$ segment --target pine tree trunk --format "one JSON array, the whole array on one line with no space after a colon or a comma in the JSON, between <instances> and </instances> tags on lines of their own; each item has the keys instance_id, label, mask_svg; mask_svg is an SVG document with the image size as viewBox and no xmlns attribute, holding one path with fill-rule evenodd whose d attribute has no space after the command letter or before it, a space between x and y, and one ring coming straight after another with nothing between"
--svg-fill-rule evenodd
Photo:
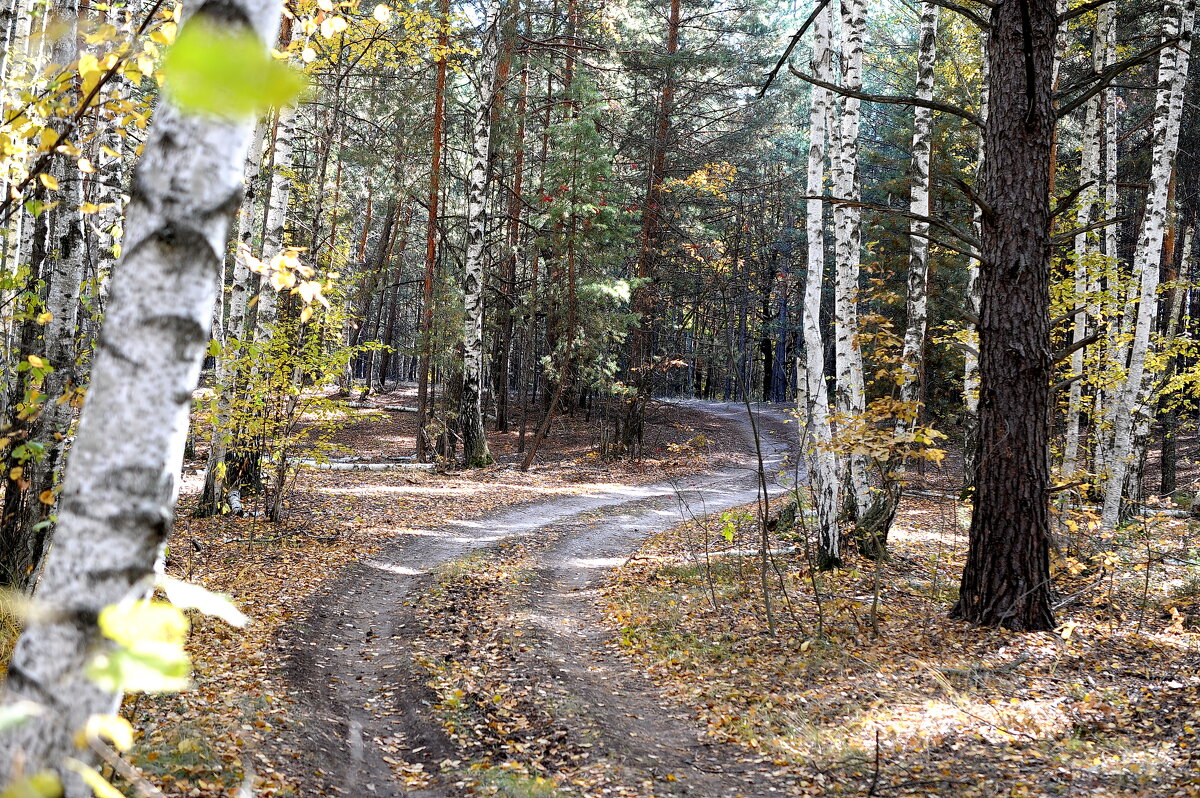
<instances>
[{"instance_id":1,"label":"pine tree trunk","mask_svg":"<svg viewBox=\"0 0 1200 798\"><path fill-rule=\"evenodd\" d=\"M1055 123L1052 82L1057 17L1054 0L1001 0L992 9L988 49L990 107L985 131L987 156L982 197L990 211L983 216L980 333L979 462L968 555L953 616L977 624L1023 630L1049 630L1054 624L1049 602L1049 444L1051 356L1049 351L1050 205L1047 189Z\"/></svg>"},{"instance_id":2,"label":"pine tree trunk","mask_svg":"<svg viewBox=\"0 0 1200 798\"><path fill-rule=\"evenodd\" d=\"M1180 36L1184 39L1178 47L1167 47L1160 53L1151 171L1140 237L1134 260L1134 273L1140 277L1140 295L1126 375L1114 404L1112 449L1104 493L1101 529L1108 531L1117 526L1126 477L1134 453L1133 438L1135 416L1153 399L1145 394L1144 380L1151 332L1158 314L1159 269L1168 212L1168 188L1173 173L1183 107L1183 91L1187 81L1191 34L1195 18L1195 0L1185 0L1184 4L1171 1L1164 10L1163 36L1168 39Z\"/></svg>"},{"instance_id":3,"label":"pine tree trunk","mask_svg":"<svg viewBox=\"0 0 1200 798\"><path fill-rule=\"evenodd\" d=\"M840 483L836 459L832 447L832 435L828 389L825 374L825 362L820 319L825 262L824 201L820 198L824 191L824 177L826 161L826 109L832 98L827 90L814 85L811 89L810 146L808 155L806 220L808 247L803 316L803 330L806 354L806 397L800 408L804 411L811 443L809 449L809 472L818 518L818 566L824 569L840 566L842 560L841 537L838 525L838 510ZM830 44L831 29L830 12L827 6L817 16L813 32L814 52L812 70L817 79L829 82L832 70Z\"/></svg>"},{"instance_id":4,"label":"pine tree trunk","mask_svg":"<svg viewBox=\"0 0 1200 798\"><path fill-rule=\"evenodd\" d=\"M108 645L96 622L102 607L146 594L171 525L192 394L197 383L230 222L240 193L243 160L253 124L179 114L165 99L161 101L133 185L123 256L115 274L102 346L98 352L63 491L56 538L36 598L48 611L31 619L17 644L6 682L6 701L29 700L46 705L47 712L4 734L0 747L0 781L7 781L19 760L27 773L47 768L60 772L67 798L83 798L93 793L77 775L63 767L64 756L88 757L75 746L74 737L91 715L116 713L121 697L101 689L83 675L85 663ZM250 20L264 49L281 11L274 0L233 2L203 4L191 17L218 27L242 27L238 18Z\"/></svg>"},{"instance_id":5,"label":"pine tree trunk","mask_svg":"<svg viewBox=\"0 0 1200 798\"><path fill-rule=\"evenodd\" d=\"M488 167L492 119L492 108L497 79L500 0L489 0L486 14L483 44L480 57L477 105L473 128L473 157L469 177L467 212L467 242L462 284L465 310L463 333L463 374L459 419L465 465L470 468L489 465L493 460L488 448L482 414L483 326L484 305L483 292L483 275L486 226L486 204L489 172Z\"/></svg>"},{"instance_id":6,"label":"pine tree trunk","mask_svg":"<svg viewBox=\"0 0 1200 798\"><path fill-rule=\"evenodd\" d=\"M423 296L420 325L420 363L418 369L418 428L416 444L418 461L424 462L428 459L429 445L426 430L426 424L429 412L429 388L433 322L434 280L437 256L438 203L440 196L440 176L444 129L447 58L442 56L437 63L434 102L428 204L428 215ZM445 28L449 23L449 0L440 0L439 8L443 26L439 33L439 52L445 52L449 42Z\"/></svg>"}]
</instances>

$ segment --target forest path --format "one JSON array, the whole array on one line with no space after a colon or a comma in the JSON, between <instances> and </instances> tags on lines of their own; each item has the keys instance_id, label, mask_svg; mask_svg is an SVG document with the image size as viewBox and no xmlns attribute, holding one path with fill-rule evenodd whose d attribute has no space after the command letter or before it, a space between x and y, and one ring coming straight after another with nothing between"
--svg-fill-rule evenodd
<instances>
[{"instance_id":1,"label":"forest path","mask_svg":"<svg viewBox=\"0 0 1200 798\"><path fill-rule=\"evenodd\" d=\"M538 544L534 576L523 583L519 599L526 632L518 670L557 713L554 723L575 736L587 736L590 761L608 761L639 784L653 784L654 794L717 797L772 794L766 767L703 740L703 731L689 716L604 645L607 633L599 616L597 593L610 569L622 564L645 537L697 516L752 502L759 496L753 437L744 405L695 402L695 406L727 419L743 430L751 465L690 476L686 479L535 502L472 521L448 521L436 528L406 532L370 559L350 567L312 600L309 613L285 643L288 687L296 699L292 744L298 752L294 775L315 794L366 796L456 796L464 793L438 776L439 762L463 758L436 717L429 673L413 661L421 624L413 605L435 585L435 570L465 556L493 550L499 542L523 539ZM795 422L778 409L756 412L770 492L783 492L778 475L795 457Z\"/></svg>"}]
</instances>

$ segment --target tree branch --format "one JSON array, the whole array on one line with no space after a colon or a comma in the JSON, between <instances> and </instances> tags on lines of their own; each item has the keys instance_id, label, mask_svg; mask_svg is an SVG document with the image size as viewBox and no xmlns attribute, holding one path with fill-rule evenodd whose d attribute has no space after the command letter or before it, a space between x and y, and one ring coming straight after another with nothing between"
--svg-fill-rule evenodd
<instances>
[{"instance_id":1,"label":"tree branch","mask_svg":"<svg viewBox=\"0 0 1200 798\"><path fill-rule=\"evenodd\" d=\"M963 6L948 0L925 0L933 5L948 9L957 13L965 17L982 30L986 31L990 29L990 23L977 13Z\"/></svg>"},{"instance_id":2,"label":"tree branch","mask_svg":"<svg viewBox=\"0 0 1200 798\"><path fill-rule=\"evenodd\" d=\"M971 123L982 129L984 125L982 118L967 110L950 104L932 100L927 101L916 97L906 96L874 95L852 90L814 78L798 70L788 63L789 71L801 79L811 84L848 97L856 98L863 101L886 104L918 106L954 115Z\"/></svg>"},{"instance_id":3,"label":"tree branch","mask_svg":"<svg viewBox=\"0 0 1200 798\"><path fill-rule=\"evenodd\" d=\"M1130 216L1122 216L1109 219L1103 220L1081 227L1074 228L1064 232L1057 234L1052 237L1052 241L1056 246L1073 242L1075 236L1098 229L1129 220Z\"/></svg>"},{"instance_id":4,"label":"tree branch","mask_svg":"<svg viewBox=\"0 0 1200 798\"><path fill-rule=\"evenodd\" d=\"M1061 213L1071 208L1075 201L1082 193L1090 187L1096 184L1096 181L1090 181L1077 187L1060 199L1056 201L1055 206L1051 213L1051 219L1055 218Z\"/></svg>"},{"instance_id":5,"label":"tree branch","mask_svg":"<svg viewBox=\"0 0 1200 798\"><path fill-rule=\"evenodd\" d=\"M1114 0L1091 0L1073 9L1064 12L1058 16L1058 22L1060 27L1068 22L1108 3Z\"/></svg>"},{"instance_id":6,"label":"tree branch","mask_svg":"<svg viewBox=\"0 0 1200 798\"><path fill-rule=\"evenodd\" d=\"M759 98L763 97L776 76L785 63L804 34L824 8L829 4L830 0L820 0L810 15L792 38L774 67L769 74L758 94Z\"/></svg>"},{"instance_id":7,"label":"tree branch","mask_svg":"<svg viewBox=\"0 0 1200 798\"><path fill-rule=\"evenodd\" d=\"M1103 70L1068 87L1057 92L1057 97L1062 98L1091 84L1096 83L1067 104L1058 108L1057 117L1061 119L1080 107L1095 95L1106 88L1121 74L1133 67L1146 62L1167 47L1177 45L1181 40L1176 37L1160 43L1156 46L1111 65Z\"/></svg>"},{"instance_id":8,"label":"tree branch","mask_svg":"<svg viewBox=\"0 0 1200 798\"><path fill-rule=\"evenodd\" d=\"M1072 343L1060 350L1054 353L1052 357L1052 364L1057 364L1064 361L1077 351L1095 342L1101 338L1103 334L1103 330L1099 330L1078 341Z\"/></svg>"}]
</instances>

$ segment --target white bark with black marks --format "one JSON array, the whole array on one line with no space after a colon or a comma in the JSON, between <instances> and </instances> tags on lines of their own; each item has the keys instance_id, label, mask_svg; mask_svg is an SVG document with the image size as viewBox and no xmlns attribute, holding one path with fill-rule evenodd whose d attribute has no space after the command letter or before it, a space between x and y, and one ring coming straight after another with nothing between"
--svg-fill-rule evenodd
<instances>
[{"instance_id":1,"label":"white bark with black marks","mask_svg":"<svg viewBox=\"0 0 1200 798\"><path fill-rule=\"evenodd\" d=\"M500 0L488 0L479 67L477 102L473 127L473 151L469 177L467 213L467 241L462 281L465 313L463 331L463 377L460 401L460 431L462 436L465 462L468 467L486 466L492 462L486 438L482 410L483 330L484 303L483 288L488 180L488 159L490 147L492 110L497 78Z\"/></svg>"},{"instance_id":2,"label":"white bark with black marks","mask_svg":"<svg viewBox=\"0 0 1200 798\"><path fill-rule=\"evenodd\" d=\"M1114 404L1112 451L1105 484L1101 528L1106 531L1116 528L1126 479L1134 449L1134 419L1153 398L1145 395L1144 382L1152 330L1158 315L1159 272L1168 213L1168 193L1178 145L1195 12L1195 0L1168 3L1164 12L1163 37L1169 39L1179 37L1183 40L1178 47L1166 47L1160 54L1150 177L1142 223L1142 229L1134 259L1134 274L1140 277L1140 295L1129 355L1129 365Z\"/></svg>"},{"instance_id":3,"label":"white bark with black marks","mask_svg":"<svg viewBox=\"0 0 1200 798\"><path fill-rule=\"evenodd\" d=\"M829 91L814 85L811 89L811 99L807 177L806 225L808 241L807 270L803 315L803 331L806 355L806 415L810 444L809 471L817 509L820 558L827 567L841 561L841 538L837 520L840 485L836 458L833 451L829 396L825 375L824 347L821 331L820 316L825 264L824 205L822 198L826 160L826 109L831 100ZM812 71L820 80L829 81L832 72L830 42L830 13L827 7L818 14L814 27L814 53Z\"/></svg>"},{"instance_id":4,"label":"white bark with black marks","mask_svg":"<svg viewBox=\"0 0 1200 798\"><path fill-rule=\"evenodd\" d=\"M116 712L121 696L102 690L82 675L89 658L107 645L96 623L101 608L146 593L172 522L192 394L197 383L230 224L240 199L243 161L253 122L179 113L165 98L160 104L133 181L123 256L113 277L109 307L98 344L87 402L82 414L62 495L55 543L35 597L46 612L31 620L17 643L6 683L6 701L31 700L46 706L47 712L0 736L0 783L12 777L19 761L27 773L49 768L59 772L69 798L92 795L78 776L62 767L63 756L81 756L72 739L90 715ZM278 0L222 0L199 6L192 17L224 29L251 29L266 49L279 22Z\"/></svg>"},{"instance_id":5,"label":"white bark with black marks","mask_svg":"<svg viewBox=\"0 0 1200 798\"><path fill-rule=\"evenodd\" d=\"M917 106L914 110L910 199L910 210L915 216L910 222L910 251L907 290L907 321L902 354L900 397L912 410L914 416L902 418L897 425L897 433L902 436L911 432L916 425L918 404L922 398L920 388L927 323L927 300L929 245L929 223L917 217L930 215L932 128L932 109ZM926 1L922 6L918 36L917 79L915 97L927 101L932 100L934 88L938 6Z\"/></svg>"}]
</instances>

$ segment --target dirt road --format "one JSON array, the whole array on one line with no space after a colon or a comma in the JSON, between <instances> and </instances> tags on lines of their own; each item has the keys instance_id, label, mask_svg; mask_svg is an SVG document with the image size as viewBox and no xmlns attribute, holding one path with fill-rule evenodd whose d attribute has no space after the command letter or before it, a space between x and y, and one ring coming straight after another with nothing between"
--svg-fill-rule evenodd
<instances>
[{"instance_id":1,"label":"dirt road","mask_svg":"<svg viewBox=\"0 0 1200 798\"><path fill-rule=\"evenodd\" d=\"M419 631L411 607L430 585L434 569L507 540L544 536L553 542L543 548L523 600L533 633L523 652L528 678L557 696L556 705L574 707L568 722L588 729L592 758L610 758L638 784L655 784L654 795L764 796L785 790L769 767L709 743L687 712L670 704L651 684L605 648L595 595L607 572L623 562L646 536L691 518L755 501L759 494L756 450L745 408L735 404L698 404L743 429L749 465L666 482L536 502L472 521L448 520L439 527L405 532L379 554L350 568L313 599L308 615L284 643L288 684L297 701L290 744L298 755L293 768L306 795L399 796L453 796L462 794L452 781L437 775L438 763L459 756L434 714L427 673L413 664L411 642ZM756 414L764 468L771 493L782 492L795 476L795 422L779 411L765 410ZM408 768L421 768L434 779L420 788L407 788L403 780Z\"/></svg>"}]
</instances>

